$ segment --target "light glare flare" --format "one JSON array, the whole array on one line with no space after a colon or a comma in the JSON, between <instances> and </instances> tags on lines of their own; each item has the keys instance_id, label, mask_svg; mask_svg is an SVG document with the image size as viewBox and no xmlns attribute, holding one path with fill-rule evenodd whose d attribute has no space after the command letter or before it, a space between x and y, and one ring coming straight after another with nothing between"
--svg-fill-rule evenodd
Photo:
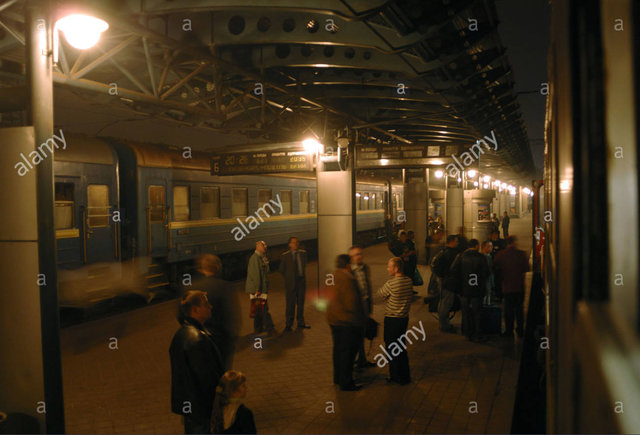
<instances>
[{"instance_id":1,"label":"light glare flare","mask_svg":"<svg viewBox=\"0 0 640 435\"><path fill-rule=\"evenodd\" d=\"M73 14L64 17L56 22L56 27L64 34L67 41L71 46L77 49L84 50L95 46L98 42L102 33L109 28L109 24L105 21L101 19L87 15L81 14Z\"/></svg>"},{"instance_id":2,"label":"light glare flare","mask_svg":"<svg viewBox=\"0 0 640 435\"><path fill-rule=\"evenodd\" d=\"M303 140L302 144L306 153L311 154L315 154L319 152L321 144L315 139L311 138L310 138Z\"/></svg>"}]
</instances>

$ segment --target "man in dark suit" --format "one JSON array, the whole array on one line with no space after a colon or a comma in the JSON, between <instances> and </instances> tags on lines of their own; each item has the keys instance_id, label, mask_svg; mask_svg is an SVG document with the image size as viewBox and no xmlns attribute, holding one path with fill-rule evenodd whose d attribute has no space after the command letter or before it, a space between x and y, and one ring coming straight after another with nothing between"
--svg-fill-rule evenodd
<instances>
[{"instance_id":1,"label":"man in dark suit","mask_svg":"<svg viewBox=\"0 0 640 435\"><path fill-rule=\"evenodd\" d=\"M279 271L284 276L286 292L286 324L285 331L291 331L294 319L295 310L297 304L297 325L298 329L308 329L311 327L305 323L304 316L304 307L306 287L306 277L305 270L307 262L307 257L306 250L299 250L299 240L295 237L290 237L288 245L290 249L281 255Z\"/></svg>"},{"instance_id":2,"label":"man in dark suit","mask_svg":"<svg viewBox=\"0 0 640 435\"><path fill-rule=\"evenodd\" d=\"M363 251L360 246L354 245L349 250L351 271L356 279L357 287L361 298L365 317L371 316L373 307L372 298L372 289L369 266L363 262ZM358 368L374 367L375 364L367 360L364 343L364 334L362 335L356 363Z\"/></svg>"}]
</instances>

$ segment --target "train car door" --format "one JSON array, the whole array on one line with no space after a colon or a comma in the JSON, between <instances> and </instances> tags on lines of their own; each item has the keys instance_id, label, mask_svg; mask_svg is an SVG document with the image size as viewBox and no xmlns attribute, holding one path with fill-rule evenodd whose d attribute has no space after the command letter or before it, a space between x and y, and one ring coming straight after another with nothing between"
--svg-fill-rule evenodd
<instances>
[{"instance_id":1,"label":"train car door","mask_svg":"<svg viewBox=\"0 0 640 435\"><path fill-rule=\"evenodd\" d=\"M87 199L86 206L83 211L83 231L85 240L86 252L86 263L91 263L112 261L116 259L117 242L115 231L115 226L111 214L111 210L112 196L114 193L108 184L89 184L87 187Z\"/></svg>"},{"instance_id":2,"label":"train car door","mask_svg":"<svg viewBox=\"0 0 640 435\"><path fill-rule=\"evenodd\" d=\"M58 265L66 269L72 269L80 266L87 261L84 252L84 242L81 238L82 223L81 208L81 182L80 177L68 177L56 176L55 181L55 193L54 222L56 234L57 246L57 257Z\"/></svg>"},{"instance_id":3,"label":"train car door","mask_svg":"<svg viewBox=\"0 0 640 435\"><path fill-rule=\"evenodd\" d=\"M166 185L152 184L148 186L147 212L148 244L148 251L150 255L166 255L168 247L168 219L166 193Z\"/></svg>"}]
</instances>

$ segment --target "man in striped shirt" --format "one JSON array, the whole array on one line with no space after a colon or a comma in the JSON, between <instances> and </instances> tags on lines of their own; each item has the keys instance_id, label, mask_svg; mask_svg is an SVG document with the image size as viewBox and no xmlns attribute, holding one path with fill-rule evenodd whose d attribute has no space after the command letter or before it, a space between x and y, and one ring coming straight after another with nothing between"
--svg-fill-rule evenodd
<instances>
[{"instance_id":1,"label":"man in striped shirt","mask_svg":"<svg viewBox=\"0 0 640 435\"><path fill-rule=\"evenodd\" d=\"M397 342L402 343L401 336L405 336L408 325L410 304L412 300L412 280L403 274L403 263L401 258L393 257L388 261L387 270L391 277L377 293L386 301L384 324L384 339L387 350L393 357L389 362L390 376L387 381L404 385L411 382L408 356L405 343L404 347L398 346Z\"/></svg>"}]
</instances>

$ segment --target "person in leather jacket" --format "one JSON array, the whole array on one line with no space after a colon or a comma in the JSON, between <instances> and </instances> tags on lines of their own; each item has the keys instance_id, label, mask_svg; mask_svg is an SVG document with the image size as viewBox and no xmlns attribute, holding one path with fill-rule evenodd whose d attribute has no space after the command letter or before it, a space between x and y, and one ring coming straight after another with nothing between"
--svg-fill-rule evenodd
<instances>
[{"instance_id":1,"label":"person in leather jacket","mask_svg":"<svg viewBox=\"0 0 640 435\"><path fill-rule=\"evenodd\" d=\"M204 291L192 290L185 293L181 300L178 315L178 320L181 326L174 336L169 349L171 364L171 408L174 413L183 415L184 419L185 434L200 434L209 433L209 427L216 386L224 371L222 359L219 351L215 344L212 334L203 325L211 316L211 306Z\"/></svg>"}]
</instances>

